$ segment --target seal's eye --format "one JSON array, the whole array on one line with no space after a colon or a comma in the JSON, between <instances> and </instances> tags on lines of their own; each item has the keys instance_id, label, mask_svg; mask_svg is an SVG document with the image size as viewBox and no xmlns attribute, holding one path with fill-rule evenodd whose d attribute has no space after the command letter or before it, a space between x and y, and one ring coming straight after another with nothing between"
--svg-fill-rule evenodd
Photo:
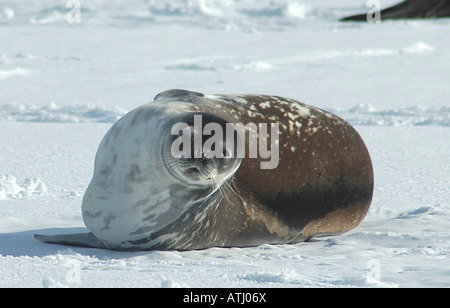
<instances>
[{"instance_id":1,"label":"seal's eye","mask_svg":"<svg viewBox=\"0 0 450 308\"><path fill-rule=\"evenodd\" d=\"M223 152L223 157L229 159L232 157L231 151L227 150L229 149L224 149Z\"/></svg>"}]
</instances>

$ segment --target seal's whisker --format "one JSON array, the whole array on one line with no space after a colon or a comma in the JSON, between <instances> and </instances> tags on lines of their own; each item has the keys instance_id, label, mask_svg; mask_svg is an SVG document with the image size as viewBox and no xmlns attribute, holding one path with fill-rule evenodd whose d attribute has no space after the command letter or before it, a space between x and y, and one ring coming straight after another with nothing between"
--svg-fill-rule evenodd
<instances>
[{"instance_id":1,"label":"seal's whisker","mask_svg":"<svg viewBox=\"0 0 450 308\"><path fill-rule=\"evenodd\" d=\"M237 193L234 189L228 182L223 175L222 178L218 173L217 171L213 171L213 175L217 177L220 181L215 181L219 183L221 182L227 186L237 197L239 197Z\"/></svg>"},{"instance_id":2,"label":"seal's whisker","mask_svg":"<svg viewBox=\"0 0 450 308\"><path fill-rule=\"evenodd\" d=\"M230 205L231 203L231 202L226 193L224 189L222 188L224 187L219 187L219 191L224 195L227 200Z\"/></svg>"},{"instance_id":3,"label":"seal's whisker","mask_svg":"<svg viewBox=\"0 0 450 308\"><path fill-rule=\"evenodd\" d=\"M222 196L226 198L229 204L230 203L231 205L231 202L226 193L225 189L220 185L217 187ZM214 179L211 180L216 183L213 184L217 183L218 182Z\"/></svg>"},{"instance_id":4,"label":"seal's whisker","mask_svg":"<svg viewBox=\"0 0 450 308\"><path fill-rule=\"evenodd\" d=\"M179 166L179 162L177 161L171 161L173 162L169 162L165 163L165 167L166 166L174 167Z\"/></svg>"},{"instance_id":5,"label":"seal's whisker","mask_svg":"<svg viewBox=\"0 0 450 308\"><path fill-rule=\"evenodd\" d=\"M238 194L232 186L226 181L224 181L224 184L227 185L227 186L239 199L239 195Z\"/></svg>"},{"instance_id":6,"label":"seal's whisker","mask_svg":"<svg viewBox=\"0 0 450 308\"><path fill-rule=\"evenodd\" d=\"M228 202L231 203L231 202L227 194L226 193L226 189L221 185L224 184L238 197L239 197L237 193L227 181L216 171L212 171L212 178L211 180L213 183L213 188L215 191L216 187L215 188L214 185L218 185L217 189L218 188L222 195L224 195Z\"/></svg>"}]
</instances>

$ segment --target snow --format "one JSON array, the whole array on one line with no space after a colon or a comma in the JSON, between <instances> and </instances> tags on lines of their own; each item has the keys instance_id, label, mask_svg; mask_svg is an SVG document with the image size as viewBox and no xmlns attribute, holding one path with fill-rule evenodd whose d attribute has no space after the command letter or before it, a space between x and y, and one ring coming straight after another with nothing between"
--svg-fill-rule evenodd
<instances>
[{"instance_id":1,"label":"snow","mask_svg":"<svg viewBox=\"0 0 450 308\"><path fill-rule=\"evenodd\" d=\"M40 179L36 178L31 179L29 178L25 179L23 184L18 184L16 178L8 174L4 175L0 175L0 199L13 198L22 198L36 194L37 195L45 195L47 191L47 187L45 185Z\"/></svg>"},{"instance_id":2,"label":"snow","mask_svg":"<svg viewBox=\"0 0 450 308\"><path fill-rule=\"evenodd\" d=\"M42 1L15 1L0 1L0 269L0 287L434 287L450 287L450 236L448 224L450 217L450 61L448 31L450 20L383 21L379 24L338 23L337 18L367 10L366 1L296 0L201 1L197 0L162 1L133 0L126 5L116 1L81 1L81 23L68 23L66 1ZM81 200L92 175L95 153L102 138L111 125L125 113L152 100L156 94L171 88L183 88L206 93L259 93L286 96L335 113L353 124L366 142L373 160L376 181L373 203L367 216L360 226L346 234L293 245L265 245L248 248L214 248L198 251L123 252L43 244L34 239L33 234L86 232L81 216ZM383 1L384 7L397 1Z\"/></svg>"}]
</instances>

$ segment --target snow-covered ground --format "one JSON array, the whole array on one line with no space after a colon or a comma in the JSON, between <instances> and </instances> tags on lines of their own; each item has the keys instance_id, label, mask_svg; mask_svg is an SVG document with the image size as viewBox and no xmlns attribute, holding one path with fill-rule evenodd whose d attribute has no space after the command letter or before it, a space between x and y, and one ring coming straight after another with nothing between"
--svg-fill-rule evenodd
<instances>
[{"instance_id":1,"label":"snow-covered ground","mask_svg":"<svg viewBox=\"0 0 450 308\"><path fill-rule=\"evenodd\" d=\"M450 287L450 60L449 19L416 21L383 21L379 24L339 23L337 18L367 10L366 1L349 0L269 1L134 0L125 5L117 1L81 0L81 23L67 23L66 0L30 2L14 0L0 3L0 287L339 287L343 286L408 287ZM376 185L372 206L365 220L355 229L343 235L295 245L266 245L250 248L212 249L185 252L161 251L132 253L44 244L35 240L33 234L86 232L81 216L81 199L92 175L95 152L102 137L113 123L126 112L153 99L157 93L171 88L182 88L208 93L260 93L287 96L336 113L355 125L369 148L374 164ZM397 1L381 1L383 8Z\"/></svg>"}]
</instances>

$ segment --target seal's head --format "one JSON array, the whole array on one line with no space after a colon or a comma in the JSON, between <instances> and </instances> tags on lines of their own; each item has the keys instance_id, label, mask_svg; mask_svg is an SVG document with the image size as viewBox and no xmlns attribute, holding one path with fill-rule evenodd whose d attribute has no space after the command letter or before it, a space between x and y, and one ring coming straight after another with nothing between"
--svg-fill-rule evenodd
<instances>
[{"instance_id":1,"label":"seal's head","mask_svg":"<svg viewBox=\"0 0 450 308\"><path fill-rule=\"evenodd\" d=\"M83 218L88 228L108 247L124 249L145 249L147 245L155 245L149 239L151 235L168 226L188 211L193 211L197 204L207 205L209 200L238 169L242 160L235 155L239 136L233 135L233 139L227 140L226 129L226 121L212 114L171 108L170 103L158 102L137 109L117 122L105 136L97 152L94 175L83 200ZM145 241L145 245L136 244Z\"/></svg>"},{"instance_id":2,"label":"seal's head","mask_svg":"<svg viewBox=\"0 0 450 308\"><path fill-rule=\"evenodd\" d=\"M213 187L213 192L235 173L240 164L242 159L238 154L238 144L243 141L236 132L232 131L232 135L227 135L227 122L219 117L205 113L189 113L181 116L178 122L172 125L170 131L170 137L165 138L166 142L162 148L163 151L162 156L166 166L172 173L176 177L190 185L209 185Z\"/></svg>"}]
</instances>

